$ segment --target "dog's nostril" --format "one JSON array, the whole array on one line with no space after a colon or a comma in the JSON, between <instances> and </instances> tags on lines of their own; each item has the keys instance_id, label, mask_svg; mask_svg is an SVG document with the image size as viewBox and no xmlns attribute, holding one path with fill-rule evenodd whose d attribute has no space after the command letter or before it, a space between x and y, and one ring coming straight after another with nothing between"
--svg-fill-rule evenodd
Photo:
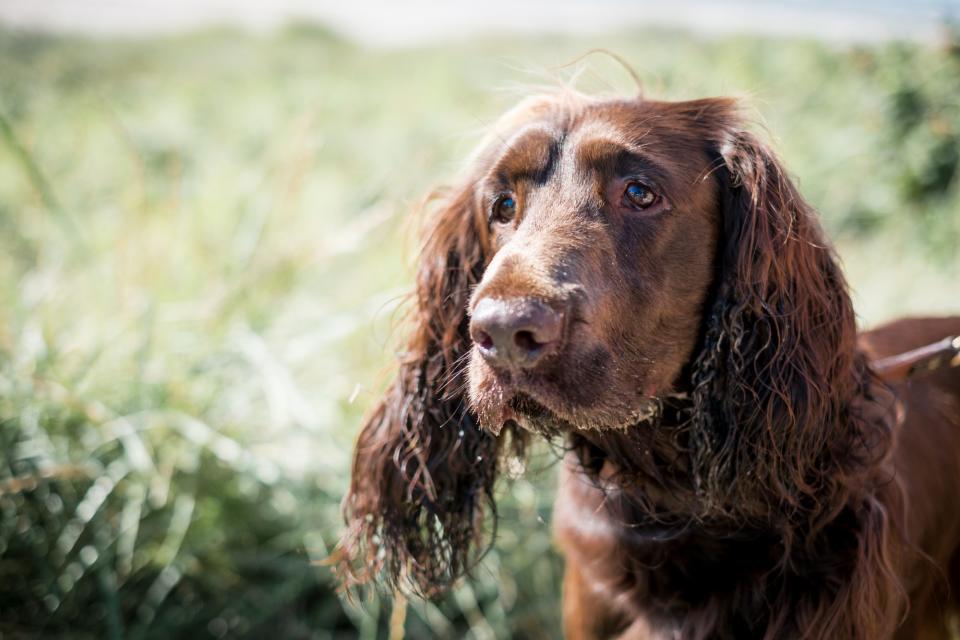
<instances>
[{"instance_id":1,"label":"dog's nostril","mask_svg":"<svg viewBox=\"0 0 960 640\"><path fill-rule=\"evenodd\" d=\"M514 336L514 344L525 352L533 352L540 348L543 345L536 340L533 333L531 331L523 330L517 332Z\"/></svg>"},{"instance_id":2,"label":"dog's nostril","mask_svg":"<svg viewBox=\"0 0 960 640\"><path fill-rule=\"evenodd\" d=\"M482 331L477 331L476 342L482 349L489 350L494 348L494 342L491 336L487 333Z\"/></svg>"}]
</instances>

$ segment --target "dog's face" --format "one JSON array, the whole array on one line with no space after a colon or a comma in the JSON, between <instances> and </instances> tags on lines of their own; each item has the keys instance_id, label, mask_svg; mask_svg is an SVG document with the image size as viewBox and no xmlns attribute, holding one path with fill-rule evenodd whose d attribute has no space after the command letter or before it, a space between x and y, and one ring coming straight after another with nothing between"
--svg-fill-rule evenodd
<instances>
[{"instance_id":1,"label":"dog's face","mask_svg":"<svg viewBox=\"0 0 960 640\"><path fill-rule=\"evenodd\" d=\"M571 107L559 102L529 106L509 115L494 141L479 157L474 206L487 221L489 262L469 302L470 326L469 400L485 427L496 431L511 419L530 429L552 431L570 428L620 428L634 423L649 411L653 399L670 391L697 344L704 307L714 281L720 218L720 189L710 170L717 165L696 118L676 103L625 100L585 103Z\"/></svg>"}]
</instances>

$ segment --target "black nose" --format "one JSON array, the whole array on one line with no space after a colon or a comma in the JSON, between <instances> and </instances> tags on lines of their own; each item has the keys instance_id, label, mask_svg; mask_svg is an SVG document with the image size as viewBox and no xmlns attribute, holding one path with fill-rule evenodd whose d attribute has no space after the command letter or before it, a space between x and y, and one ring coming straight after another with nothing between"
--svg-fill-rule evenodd
<instances>
[{"instance_id":1,"label":"black nose","mask_svg":"<svg viewBox=\"0 0 960 640\"><path fill-rule=\"evenodd\" d=\"M495 366L529 368L533 366L549 353L556 350L562 337L564 321L563 314L545 303L525 298L501 299L483 298L475 305L470 322L470 333L480 352L489 363Z\"/></svg>"}]
</instances>

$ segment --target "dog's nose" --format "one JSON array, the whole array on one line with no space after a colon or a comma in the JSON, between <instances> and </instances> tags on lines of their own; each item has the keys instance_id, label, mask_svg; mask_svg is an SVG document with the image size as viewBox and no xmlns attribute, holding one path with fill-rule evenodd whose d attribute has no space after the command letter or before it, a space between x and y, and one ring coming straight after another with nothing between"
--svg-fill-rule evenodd
<instances>
[{"instance_id":1,"label":"dog's nose","mask_svg":"<svg viewBox=\"0 0 960 640\"><path fill-rule=\"evenodd\" d=\"M493 366L531 368L545 356L557 348L563 333L564 320L563 313L540 301L524 298L506 299L482 298L474 307L470 324L470 334L485 359Z\"/></svg>"}]
</instances>

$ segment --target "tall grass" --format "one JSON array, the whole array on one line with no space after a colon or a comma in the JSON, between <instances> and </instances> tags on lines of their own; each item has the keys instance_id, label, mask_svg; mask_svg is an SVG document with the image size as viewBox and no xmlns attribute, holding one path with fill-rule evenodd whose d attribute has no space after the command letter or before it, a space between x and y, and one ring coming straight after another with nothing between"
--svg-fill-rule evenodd
<instances>
[{"instance_id":1,"label":"tall grass","mask_svg":"<svg viewBox=\"0 0 960 640\"><path fill-rule=\"evenodd\" d=\"M390 634L392 608L386 599L347 604L335 597L329 571L315 563L327 556L340 528L338 502L346 487L349 451L361 417L389 376L398 310L412 277L411 210L428 188L453 176L483 127L532 85L556 82L559 67L595 45L613 49L637 66L651 96L680 98L723 93L747 94L805 192L821 211L845 258L866 325L906 311L960 311L960 198L957 183L960 124L960 49L954 44L838 49L812 43L740 39L703 42L675 33L624 33L582 40L494 38L438 48L380 51L358 49L315 26L296 25L266 37L219 30L143 41L89 40L0 32L0 636L100 638L235 637L376 638ZM431 603L410 601L404 618L408 637L557 638L560 565L548 534L554 457L545 451L524 477L503 485L500 537L481 569L450 598ZM629 77L607 60L594 59L579 81L587 91L632 90Z\"/></svg>"}]
</instances>

